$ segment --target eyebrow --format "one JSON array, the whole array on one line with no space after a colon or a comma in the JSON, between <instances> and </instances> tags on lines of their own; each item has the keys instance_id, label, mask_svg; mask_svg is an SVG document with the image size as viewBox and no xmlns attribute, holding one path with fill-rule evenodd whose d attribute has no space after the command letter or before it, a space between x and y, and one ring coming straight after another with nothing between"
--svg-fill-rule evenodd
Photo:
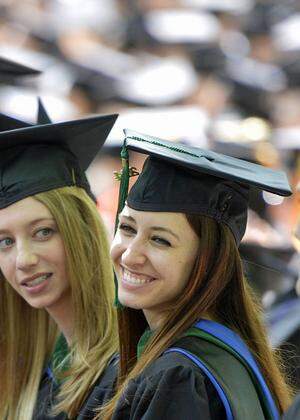
<instances>
[{"instance_id":1,"label":"eyebrow","mask_svg":"<svg viewBox=\"0 0 300 420\"><path fill-rule=\"evenodd\" d=\"M132 216L128 216L120 214L122 215L119 215L129 221L134 222L132 223L136 223L136 221Z\"/></svg>"},{"instance_id":2,"label":"eyebrow","mask_svg":"<svg viewBox=\"0 0 300 420\"><path fill-rule=\"evenodd\" d=\"M161 232L169 233L170 234L178 240L180 240L179 236L174 233L171 229L165 228L158 226L151 226L151 228L150 228L152 231ZM130 221L136 224L136 220L131 216L122 215L122 217L129 221Z\"/></svg>"},{"instance_id":3,"label":"eyebrow","mask_svg":"<svg viewBox=\"0 0 300 420\"><path fill-rule=\"evenodd\" d=\"M151 226L151 230L156 231L165 232L170 234L178 240L179 240L178 234L177 236L171 229L170 231L170 229L157 226L153 226L152 228Z\"/></svg>"},{"instance_id":4,"label":"eyebrow","mask_svg":"<svg viewBox=\"0 0 300 420\"><path fill-rule=\"evenodd\" d=\"M44 217L46 218L42 218L36 219L30 222L29 225L30 227L35 225L41 222L47 221L54 222L55 224L55 219L51 217ZM10 231L8 230L10 229L2 229L4 230L0 230L0 234L5 234Z\"/></svg>"},{"instance_id":5,"label":"eyebrow","mask_svg":"<svg viewBox=\"0 0 300 420\"><path fill-rule=\"evenodd\" d=\"M46 218L42 218L36 219L29 223L30 226L34 225L41 222L46 221L55 222L54 218L52 217L44 217Z\"/></svg>"}]
</instances>

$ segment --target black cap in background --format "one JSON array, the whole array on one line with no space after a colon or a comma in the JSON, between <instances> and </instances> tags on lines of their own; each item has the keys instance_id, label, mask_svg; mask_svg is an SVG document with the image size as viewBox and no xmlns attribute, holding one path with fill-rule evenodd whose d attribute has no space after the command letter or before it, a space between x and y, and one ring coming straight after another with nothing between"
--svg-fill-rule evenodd
<instances>
[{"instance_id":1,"label":"black cap in background","mask_svg":"<svg viewBox=\"0 0 300 420\"><path fill-rule=\"evenodd\" d=\"M15 62L6 58L2 57L0 57L0 82L6 82L14 79L18 77L24 76L37 75L41 73L40 71L21 64Z\"/></svg>"}]
</instances>

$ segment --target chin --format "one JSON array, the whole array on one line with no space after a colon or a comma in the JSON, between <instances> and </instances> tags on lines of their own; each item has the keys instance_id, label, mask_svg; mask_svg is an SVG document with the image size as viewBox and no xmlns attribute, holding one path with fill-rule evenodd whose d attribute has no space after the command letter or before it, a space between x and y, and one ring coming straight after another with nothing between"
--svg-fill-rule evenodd
<instances>
[{"instance_id":1,"label":"chin","mask_svg":"<svg viewBox=\"0 0 300 420\"><path fill-rule=\"evenodd\" d=\"M33 308L38 309L45 309L49 306L49 302L38 301L32 302L34 301L27 301L28 305L29 305Z\"/></svg>"},{"instance_id":2,"label":"chin","mask_svg":"<svg viewBox=\"0 0 300 420\"><path fill-rule=\"evenodd\" d=\"M129 299L124 298L123 300L121 296L118 297L120 303L125 307L126 307L137 310L141 310L143 309L138 303L133 301L130 299Z\"/></svg>"},{"instance_id":3,"label":"chin","mask_svg":"<svg viewBox=\"0 0 300 420\"><path fill-rule=\"evenodd\" d=\"M29 305L33 308L38 309L44 309L51 308L56 302L56 300L51 299L50 300L48 296L48 299L41 299L43 298L35 299L25 299L28 305Z\"/></svg>"}]
</instances>

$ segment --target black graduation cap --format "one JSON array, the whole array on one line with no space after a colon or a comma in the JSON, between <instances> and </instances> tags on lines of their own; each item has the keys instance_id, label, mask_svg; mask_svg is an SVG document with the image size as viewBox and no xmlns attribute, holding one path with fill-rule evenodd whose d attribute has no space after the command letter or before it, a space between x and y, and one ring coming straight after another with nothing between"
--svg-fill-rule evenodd
<instances>
[{"instance_id":1,"label":"black graduation cap","mask_svg":"<svg viewBox=\"0 0 300 420\"><path fill-rule=\"evenodd\" d=\"M285 74L280 67L272 64L262 62L249 57L232 57L228 56L225 63L224 71L221 75L225 81L228 81L232 87L232 101L236 104L248 115L256 115L265 118L269 118L269 112L268 99L270 95L283 91L286 87L287 80Z\"/></svg>"},{"instance_id":2,"label":"black graduation cap","mask_svg":"<svg viewBox=\"0 0 300 420\"><path fill-rule=\"evenodd\" d=\"M129 149L150 155L149 156L139 177L129 193L127 200L128 205L134 209L143 211L182 212L206 215L220 222L227 224L233 233L237 243L241 241L246 227L249 192L250 186L284 196L288 196L292 193L285 174L262 166L239 159L198 148L163 140L129 130L125 130L125 140L122 152L123 164L127 157L125 152ZM126 169L126 164L122 172L121 192L120 197L123 202L119 207L119 211L125 202L124 186Z\"/></svg>"},{"instance_id":3,"label":"black graduation cap","mask_svg":"<svg viewBox=\"0 0 300 420\"><path fill-rule=\"evenodd\" d=\"M285 55L281 60L281 65L282 69L285 73L287 78L288 88L299 88L300 84L300 58L299 51L298 53L290 54Z\"/></svg>"},{"instance_id":4,"label":"black graduation cap","mask_svg":"<svg viewBox=\"0 0 300 420\"><path fill-rule=\"evenodd\" d=\"M29 67L15 62L6 58L2 57L0 57L0 81L4 81L12 79L17 77L31 75L37 75L41 73L41 72L35 69L33 69Z\"/></svg>"},{"instance_id":5,"label":"black graduation cap","mask_svg":"<svg viewBox=\"0 0 300 420\"><path fill-rule=\"evenodd\" d=\"M91 196L90 187L84 172L103 145L118 115L98 116L71 121L56 123L51 122L41 102L39 102L38 125L30 125L4 115L0 114L0 125L2 129L6 123L9 128L0 132L0 210L26 197L45 191L66 186L76 185L86 189Z\"/></svg>"}]
</instances>

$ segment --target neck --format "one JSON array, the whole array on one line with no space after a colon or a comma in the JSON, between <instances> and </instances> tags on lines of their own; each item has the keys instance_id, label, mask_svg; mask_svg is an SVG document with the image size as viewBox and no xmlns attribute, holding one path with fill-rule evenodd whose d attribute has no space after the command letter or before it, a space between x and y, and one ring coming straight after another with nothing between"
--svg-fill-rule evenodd
<instances>
[{"instance_id":1,"label":"neck","mask_svg":"<svg viewBox=\"0 0 300 420\"><path fill-rule=\"evenodd\" d=\"M151 330L153 331L159 328L164 322L168 314L168 312L164 311L144 310L143 311L144 315Z\"/></svg>"},{"instance_id":2,"label":"neck","mask_svg":"<svg viewBox=\"0 0 300 420\"><path fill-rule=\"evenodd\" d=\"M162 311L154 310L145 310L147 309L143 310L144 315L151 330L153 331L161 327L167 318L169 311L164 310L166 311L160 310ZM206 312L200 315L199 318L210 320L216 320L208 313Z\"/></svg>"},{"instance_id":3,"label":"neck","mask_svg":"<svg viewBox=\"0 0 300 420\"><path fill-rule=\"evenodd\" d=\"M65 337L69 347L72 343L73 334L74 320L74 313L72 304L71 299L71 294L63 298L62 301L50 307L46 308L47 311L51 317L56 323L59 329Z\"/></svg>"}]
</instances>

